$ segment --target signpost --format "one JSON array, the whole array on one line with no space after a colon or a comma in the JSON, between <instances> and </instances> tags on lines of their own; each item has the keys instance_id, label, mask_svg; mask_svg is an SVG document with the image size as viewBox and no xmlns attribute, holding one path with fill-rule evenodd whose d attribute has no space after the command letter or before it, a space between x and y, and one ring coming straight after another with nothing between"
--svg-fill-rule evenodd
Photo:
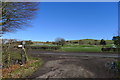
<instances>
[{"instance_id":1,"label":"signpost","mask_svg":"<svg viewBox=\"0 0 120 80\"><path fill-rule=\"evenodd\" d=\"M22 47L22 45L18 45L18 47Z\"/></svg>"},{"instance_id":2,"label":"signpost","mask_svg":"<svg viewBox=\"0 0 120 80\"><path fill-rule=\"evenodd\" d=\"M28 61L28 59L25 48L25 41L22 41L20 46L19 44L18 47L22 48L21 52L21 56L22 62L23 64L27 62L25 61Z\"/></svg>"},{"instance_id":3,"label":"signpost","mask_svg":"<svg viewBox=\"0 0 120 80\"><path fill-rule=\"evenodd\" d=\"M24 44L25 46L25 41L23 41L22 44L22 46L23 44L22 49L25 49L24 46L25 48Z\"/></svg>"}]
</instances>

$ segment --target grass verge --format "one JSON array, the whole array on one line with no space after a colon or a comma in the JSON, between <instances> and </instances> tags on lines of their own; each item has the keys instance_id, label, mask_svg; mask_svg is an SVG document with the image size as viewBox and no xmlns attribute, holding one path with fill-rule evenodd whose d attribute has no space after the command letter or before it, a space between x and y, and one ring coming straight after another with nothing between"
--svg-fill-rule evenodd
<instances>
[{"instance_id":1,"label":"grass verge","mask_svg":"<svg viewBox=\"0 0 120 80\"><path fill-rule=\"evenodd\" d=\"M5 78L25 78L25 77L30 75L35 71L43 64L43 60L39 58L29 57L29 61L25 64L22 65L22 66L18 64L14 65L13 65L8 68L3 69L2 71L3 75L2 73L3 80Z\"/></svg>"},{"instance_id":2,"label":"grass verge","mask_svg":"<svg viewBox=\"0 0 120 80\"><path fill-rule=\"evenodd\" d=\"M116 61L117 66L118 70L118 75L114 78L118 78L120 80L120 61Z\"/></svg>"}]
</instances>

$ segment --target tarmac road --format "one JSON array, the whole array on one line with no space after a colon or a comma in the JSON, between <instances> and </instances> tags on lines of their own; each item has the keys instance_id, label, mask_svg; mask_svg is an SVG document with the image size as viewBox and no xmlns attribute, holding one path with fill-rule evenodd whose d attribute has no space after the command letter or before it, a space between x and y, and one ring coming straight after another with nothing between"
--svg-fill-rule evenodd
<instances>
[{"instance_id":1,"label":"tarmac road","mask_svg":"<svg viewBox=\"0 0 120 80\"><path fill-rule=\"evenodd\" d=\"M120 58L120 54L112 53L75 53L69 52L71 53L65 52L42 52L38 50L31 50L33 51L29 51L29 53L34 54L44 54L57 55L66 55L79 56L83 56L96 57L107 57L116 58Z\"/></svg>"}]
</instances>

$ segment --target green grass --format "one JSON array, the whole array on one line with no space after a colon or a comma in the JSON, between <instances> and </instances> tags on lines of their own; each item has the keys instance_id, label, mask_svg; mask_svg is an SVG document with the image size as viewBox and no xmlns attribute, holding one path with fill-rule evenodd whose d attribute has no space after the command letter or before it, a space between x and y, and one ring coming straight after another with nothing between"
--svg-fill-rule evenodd
<instances>
[{"instance_id":1,"label":"green grass","mask_svg":"<svg viewBox=\"0 0 120 80\"><path fill-rule=\"evenodd\" d=\"M120 61L116 61L117 67L120 71Z\"/></svg>"},{"instance_id":2,"label":"green grass","mask_svg":"<svg viewBox=\"0 0 120 80\"><path fill-rule=\"evenodd\" d=\"M68 52L101 52L101 48L103 48L101 46L89 45L74 45L68 46L68 45L63 47L62 46L61 51Z\"/></svg>"},{"instance_id":3,"label":"green grass","mask_svg":"<svg viewBox=\"0 0 120 80\"><path fill-rule=\"evenodd\" d=\"M101 49L101 48L104 46L98 45L79 45L75 44L77 45L65 45L58 51L69 52L102 52ZM105 46L103 47L110 47L112 45L110 44Z\"/></svg>"},{"instance_id":4,"label":"green grass","mask_svg":"<svg viewBox=\"0 0 120 80\"><path fill-rule=\"evenodd\" d=\"M117 74L115 78L119 78L120 80L120 74L119 76L120 72L120 61L116 61L117 66L118 70L118 76Z\"/></svg>"},{"instance_id":5,"label":"green grass","mask_svg":"<svg viewBox=\"0 0 120 80\"><path fill-rule=\"evenodd\" d=\"M6 78L16 78L16 76L20 76L20 78L23 78L29 75L30 75L35 71L43 64L43 60L39 58L30 57L29 55L29 58L28 63L30 61L34 61L30 64L24 64L28 66L27 67L25 66L21 66L21 67L16 69L10 73L7 73L11 75L9 75L6 74L6 76L5 74ZM2 54L2 59L4 66L7 66L7 64L5 64L6 59L7 61L8 54L10 54L10 61L9 62L11 63L12 59L16 59L14 60L20 59L21 61L21 50L19 49L15 49L11 48L6 51L3 51ZM11 65L12 67L12 64L10 64Z\"/></svg>"},{"instance_id":6,"label":"green grass","mask_svg":"<svg viewBox=\"0 0 120 80\"><path fill-rule=\"evenodd\" d=\"M40 47L45 46L43 47L54 46L58 46L53 44L49 44L37 45L33 45L35 44L31 45L32 46Z\"/></svg>"},{"instance_id":7,"label":"green grass","mask_svg":"<svg viewBox=\"0 0 120 80\"><path fill-rule=\"evenodd\" d=\"M5 67L6 66L8 65L4 63L6 62L4 61L8 60L8 54L10 54L10 59L9 63L11 64L13 59L14 60L19 60L17 59L21 60L21 55L19 51L17 49L16 51L12 50L8 52L3 52L2 55L2 61Z\"/></svg>"},{"instance_id":8,"label":"green grass","mask_svg":"<svg viewBox=\"0 0 120 80\"><path fill-rule=\"evenodd\" d=\"M13 52L11 53L10 54L11 58L14 59L21 59L21 54L19 53Z\"/></svg>"},{"instance_id":9,"label":"green grass","mask_svg":"<svg viewBox=\"0 0 120 80\"><path fill-rule=\"evenodd\" d=\"M96 45L65 45L62 47L80 47L78 48L85 47L96 47Z\"/></svg>"},{"instance_id":10,"label":"green grass","mask_svg":"<svg viewBox=\"0 0 120 80\"><path fill-rule=\"evenodd\" d=\"M80 43L79 45L79 40L69 40L65 43L67 44L63 46L61 46L61 49L57 51L62 52L102 52L101 49L103 46L101 45L99 45L101 40L89 39L82 39L81 38ZM104 47L108 48L109 47L113 46L114 41L110 40L104 40L106 41L106 45ZM43 45L32 45L35 46L55 46L57 45L50 44L47 44ZM76 42L78 43L75 43ZM96 44L98 45L95 45Z\"/></svg>"},{"instance_id":11,"label":"green grass","mask_svg":"<svg viewBox=\"0 0 120 80\"><path fill-rule=\"evenodd\" d=\"M102 52L101 49L103 46L101 45L92 45L86 44L82 45L76 44L67 44L63 46L59 46L62 48L56 51L61 52ZM108 44L103 47L107 47L107 48L112 46L114 44ZM33 45L36 46L49 46L47 45ZM51 46L55 46L57 45L53 45ZM50 51L51 51L51 50L50 49Z\"/></svg>"},{"instance_id":12,"label":"green grass","mask_svg":"<svg viewBox=\"0 0 120 80\"><path fill-rule=\"evenodd\" d=\"M43 60L39 58L29 57L29 60L33 60L33 61L37 60L37 61L31 64L28 64L28 67L23 66L20 68L10 73L12 74L10 74L11 76L9 77L14 78L19 75L20 78L25 78L25 77L30 75L35 71L43 64Z\"/></svg>"}]
</instances>

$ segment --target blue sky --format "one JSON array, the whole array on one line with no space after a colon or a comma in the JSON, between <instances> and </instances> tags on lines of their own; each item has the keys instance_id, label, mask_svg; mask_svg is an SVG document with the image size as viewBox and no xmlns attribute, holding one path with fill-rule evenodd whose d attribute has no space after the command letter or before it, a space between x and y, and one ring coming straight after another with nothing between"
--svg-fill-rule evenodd
<instances>
[{"instance_id":1,"label":"blue sky","mask_svg":"<svg viewBox=\"0 0 120 80\"><path fill-rule=\"evenodd\" d=\"M107 39L111 40L114 35L117 35L118 25L118 7L117 2L41 2L39 8L40 6L40 10L38 11L36 16L32 21L31 25L32 27L25 26L25 28L16 32L12 33L7 33L3 35L3 38L12 38L22 40L42 41L53 41L57 38L59 37L63 38L67 40L71 40L86 39Z\"/></svg>"}]
</instances>

